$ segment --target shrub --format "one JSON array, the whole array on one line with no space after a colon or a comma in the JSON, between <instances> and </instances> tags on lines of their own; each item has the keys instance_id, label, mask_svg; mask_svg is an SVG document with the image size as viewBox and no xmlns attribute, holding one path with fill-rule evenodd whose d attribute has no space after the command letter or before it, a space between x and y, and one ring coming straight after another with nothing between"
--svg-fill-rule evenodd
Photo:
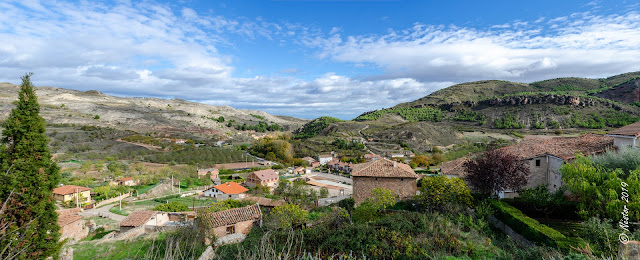
<instances>
[{"instance_id":1,"label":"shrub","mask_svg":"<svg viewBox=\"0 0 640 260\"><path fill-rule=\"evenodd\" d=\"M545 225L541 224L537 221L525 215L520 211L504 202L494 200L490 200L491 204L496 211L496 217L517 232L521 234L526 238L536 243L553 247L559 247L563 250L570 250L569 246L580 247L584 247L584 242L579 240L569 241L568 238L559 232Z\"/></svg>"},{"instance_id":2,"label":"shrub","mask_svg":"<svg viewBox=\"0 0 640 260\"><path fill-rule=\"evenodd\" d=\"M153 208L153 210L157 211L172 212L179 212L188 211L189 207L186 205L180 202L176 201L173 201L168 203L159 205Z\"/></svg>"},{"instance_id":3,"label":"shrub","mask_svg":"<svg viewBox=\"0 0 640 260\"><path fill-rule=\"evenodd\" d=\"M445 205L460 205L468 207L472 206L472 201L473 199L467 186L463 180L459 178L449 178L440 174L439 176L425 177L420 180L420 194L415 197L426 207L430 209L438 209L442 210Z\"/></svg>"}]
</instances>

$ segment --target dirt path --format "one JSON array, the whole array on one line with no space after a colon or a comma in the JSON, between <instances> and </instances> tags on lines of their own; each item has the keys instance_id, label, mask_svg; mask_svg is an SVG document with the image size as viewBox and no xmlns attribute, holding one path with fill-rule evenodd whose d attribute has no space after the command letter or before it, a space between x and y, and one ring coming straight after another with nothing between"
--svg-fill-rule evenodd
<instances>
[{"instance_id":1,"label":"dirt path","mask_svg":"<svg viewBox=\"0 0 640 260\"><path fill-rule=\"evenodd\" d=\"M116 214L109 211L112 207L116 206L116 204L111 204L113 205L107 205L99 208L89 209L79 213L79 215L87 217L100 216L98 217L108 218L119 222L125 219L127 217L120 215Z\"/></svg>"}]
</instances>

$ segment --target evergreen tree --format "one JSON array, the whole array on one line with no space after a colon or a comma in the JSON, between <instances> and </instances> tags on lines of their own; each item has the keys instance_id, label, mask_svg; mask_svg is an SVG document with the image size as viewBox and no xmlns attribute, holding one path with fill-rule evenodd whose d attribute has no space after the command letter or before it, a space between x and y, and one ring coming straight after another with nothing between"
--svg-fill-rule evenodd
<instances>
[{"instance_id":1,"label":"evergreen tree","mask_svg":"<svg viewBox=\"0 0 640 260\"><path fill-rule=\"evenodd\" d=\"M48 139L45 135L45 121L39 114L40 110L34 88L30 80L31 73L21 78L22 82L16 107L11 112L4 125L0 148L0 201L6 202L6 206L0 217L0 226L7 227L3 231L13 234L20 234L20 239L6 239L0 240L0 248L11 248L13 252L20 252L17 258L42 259L57 253L60 247L59 239L60 235L57 223L57 216L52 190L60 181L59 169L56 164L51 158L51 154L48 148ZM6 258L5 252L1 252L0 258Z\"/></svg>"}]
</instances>

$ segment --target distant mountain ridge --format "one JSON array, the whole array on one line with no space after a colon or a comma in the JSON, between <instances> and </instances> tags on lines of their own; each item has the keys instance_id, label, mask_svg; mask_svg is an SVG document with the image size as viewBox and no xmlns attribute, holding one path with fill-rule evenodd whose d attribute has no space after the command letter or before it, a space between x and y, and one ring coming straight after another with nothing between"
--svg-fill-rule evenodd
<instances>
[{"instance_id":1,"label":"distant mountain ridge","mask_svg":"<svg viewBox=\"0 0 640 260\"><path fill-rule=\"evenodd\" d=\"M183 132L207 134L222 134L236 131L234 127L241 124L254 125L261 121L270 124L275 123L290 131L298 128L308 121L291 117L271 115L263 111L237 109L227 106L216 106L176 99L116 97L93 90L87 91L79 91L61 88L49 87L37 87L36 91L41 107L41 113L49 124L90 125L136 131L142 133L153 131L158 132ZM13 102L17 100L18 86L7 83L0 83L0 120L5 120L13 106Z\"/></svg>"},{"instance_id":2,"label":"distant mountain ridge","mask_svg":"<svg viewBox=\"0 0 640 260\"><path fill-rule=\"evenodd\" d=\"M523 83L495 80L478 81L458 84L437 91L413 101L402 103L390 108L366 112L351 121L330 123L323 129L315 129L319 138L340 138L365 140L374 152L385 152L402 149L407 147L419 151L429 151L434 146L447 146L468 141L475 138L508 134L515 132L522 134L541 134L578 133L588 131L600 132L632 123L640 119L640 72L631 72L601 79L593 79L572 77L551 79L530 83Z\"/></svg>"}]
</instances>

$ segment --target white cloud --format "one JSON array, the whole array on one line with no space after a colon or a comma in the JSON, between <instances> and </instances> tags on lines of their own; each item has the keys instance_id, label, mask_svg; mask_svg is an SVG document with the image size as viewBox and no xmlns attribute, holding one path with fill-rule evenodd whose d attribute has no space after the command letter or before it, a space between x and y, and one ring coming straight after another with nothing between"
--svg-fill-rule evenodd
<instances>
[{"instance_id":1,"label":"white cloud","mask_svg":"<svg viewBox=\"0 0 640 260\"><path fill-rule=\"evenodd\" d=\"M640 70L640 48L640 14L632 12L621 15L598 16L587 13L578 13L565 17L548 20L546 27L539 24L542 20L532 22L516 21L508 24L496 25L487 30L417 24L412 28L400 31L393 31L385 35L349 36L343 38L333 35L323 38L309 39L306 43L321 50L318 56L336 61L357 64L367 63L384 68L383 78L409 77L425 82L434 81L452 81L459 82L483 79L500 79L530 82L543 79L566 76L577 76L592 77L607 76L629 71Z\"/></svg>"},{"instance_id":2,"label":"white cloud","mask_svg":"<svg viewBox=\"0 0 640 260\"><path fill-rule=\"evenodd\" d=\"M122 1L115 4L24 1L5 1L0 6L0 81L16 82L25 72L35 72L35 84L86 90L95 89L108 93L129 96L174 97L220 105L263 110L273 113L312 118L323 115L351 118L363 112L417 99L433 91L460 82L482 79L500 79L527 81L564 76L607 76L640 69L640 15L633 13L605 16L582 13L559 18L542 18L535 21L517 21L485 29L419 24L403 30L391 30L385 35L344 35L341 27L334 27L322 38L318 29L292 23L273 23L261 18L231 18L201 13L189 8L176 8L151 2L133 3ZM315 57L339 63L350 63L360 71L383 69L382 73L371 75L352 75L335 71L314 77L297 63L274 69L273 76L236 77L232 54L221 53L220 49L234 49L236 41L259 41L263 44L281 44L285 42L290 46L320 50ZM310 53L305 49L297 53Z\"/></svg>"}]
</instances>

